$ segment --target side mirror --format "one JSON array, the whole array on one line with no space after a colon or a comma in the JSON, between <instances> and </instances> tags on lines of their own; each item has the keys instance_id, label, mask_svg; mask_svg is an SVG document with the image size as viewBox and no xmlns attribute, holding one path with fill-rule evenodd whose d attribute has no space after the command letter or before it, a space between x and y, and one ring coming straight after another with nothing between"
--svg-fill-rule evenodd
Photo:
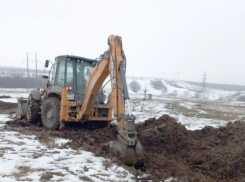
<instances>
[{"instance_id":1,"label":"side mirror","mask_svg":"<svg viewBox=\"0 0 245 182\"><path fill-rule=\"evenodd\" d=\"M49 60L46 60L45 65L46 68L48 68L49 64Z\"/></svg>"},{"instance_id":2,"label":"side mirror","mask_svg":"<svg viewBox=\"0 0 245 182\"><path fill-rule=\"evenodd\" d=\"M42 74L42 78L47 79L49 78L49 76L43 75Z\"/></svg>"}]
</instances>

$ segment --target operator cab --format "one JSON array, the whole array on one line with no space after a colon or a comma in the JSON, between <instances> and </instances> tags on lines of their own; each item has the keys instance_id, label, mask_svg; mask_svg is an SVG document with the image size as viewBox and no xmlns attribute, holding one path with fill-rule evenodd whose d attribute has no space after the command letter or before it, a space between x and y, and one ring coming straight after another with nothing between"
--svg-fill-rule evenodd
<instances>
[{"instance_id":1,"label":"operator cab","mask_svg":"<svg viewBox=\"0 0 245 182\"><path fill-rule=\"evenodd\" d=\"M50 79L50 86L57 86L68 89L68 100L74 100L78 101L78 100L82 101L84 98L85 93L90 69L96 66L97 61L96 60L75 56L63 55L65 56L59 56L55 58L55 62L51 68L49 77Z\"/></svg>"}]
</instances>

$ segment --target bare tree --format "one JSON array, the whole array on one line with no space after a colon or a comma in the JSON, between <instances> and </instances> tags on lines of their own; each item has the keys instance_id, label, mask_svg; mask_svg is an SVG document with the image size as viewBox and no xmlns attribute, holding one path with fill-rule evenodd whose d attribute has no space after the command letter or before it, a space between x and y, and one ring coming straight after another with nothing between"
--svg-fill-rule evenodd
<instances>
[{"instance_id":1,"label":"bare tree","mask_svg":"<svg viewBox=\"0 0 245 182\"><path fill-rule=\"evenodd\" d=\"M167 91L167 87L163 84L161 80L151 80L151 84L153 87L153 88L157 89L155 90Z\"/></svg>"},{"instance_id":2,"label":"bare tree","mask_svg":"<svg viewBox=\"0 0 245 182\"><path fill-rule=\"evenodd\" d=\"M183 92L184 96L184 97L188 97L190 93L189 91L185 91Z\"/></svg>"},{"instance_id":3,"label":"bare tree","mask_svg":"<svg viewBox=\"0 0 245 182\"><path fill-rule=\"evenodd\" d=\"M129 86L133 92L138 93L136 92L140 91L141 85L136 81L132 81L129 85Z\"/></svg>"}]
</instances>

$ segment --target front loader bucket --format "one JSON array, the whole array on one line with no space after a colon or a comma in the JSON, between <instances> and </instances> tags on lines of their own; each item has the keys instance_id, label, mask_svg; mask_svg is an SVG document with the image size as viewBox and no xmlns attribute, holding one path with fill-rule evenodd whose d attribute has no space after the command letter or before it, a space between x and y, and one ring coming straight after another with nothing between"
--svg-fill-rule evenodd
<instances>
[{"instance_id":1,"label":"front loader bucket","mask_svg":"<svg viewBox=\"0 0 245 182\"><path fill-rule=\"evenodd\" d=\"M20 99L17 99L17 104L18 104L17 108L17 112L16 116L17 114L17 119L21 120L19 119L25 119L26 117L27 103L27 99L22 98L18 98Z\"/></svg>"},{"instance_id":2,"label":"front loader bucket","mask_svg":"<svg viewBox=\"0 0 245 182\"><path fill-rule=\"evenodd\" d=\"M118 156L119 158L124 164L129 166L140 167L144 165L144 153L143 148L140 142L138 140L137 143L133 146L129 146L119 140L117 141L110 141L109 146L109 148L110 152L111 152Z\"/></svg>"}]
</instances>

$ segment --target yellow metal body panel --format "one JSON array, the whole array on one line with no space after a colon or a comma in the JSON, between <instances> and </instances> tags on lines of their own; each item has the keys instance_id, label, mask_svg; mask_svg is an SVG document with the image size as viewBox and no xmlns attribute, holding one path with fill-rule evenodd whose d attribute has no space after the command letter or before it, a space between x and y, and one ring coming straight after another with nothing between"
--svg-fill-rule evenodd
<instances>
[{"instance_id":1,"label":"yellow metal body panel","mask_svg":"<svg viewBox=\"0 0 245 182\"><path fill-rule=\"evenodd\" d=\"M112 119L112 107L109 105L105 105L93 106L92 112L90 117L86 117L79 119L77 119L77 111L71 110L72 107L75 108L77 107L77 103L74 101L68 101L67 98L68 91L67 89L63 89L62 94L60 114L60 121L69 122L77 122L96 121L111 121ZM98 114L98 109L108 109L107 114L109 116L105 117L99 117ZM73 116L71 116L71 113L73 113Z\"/></svg>"}]
</instances>

